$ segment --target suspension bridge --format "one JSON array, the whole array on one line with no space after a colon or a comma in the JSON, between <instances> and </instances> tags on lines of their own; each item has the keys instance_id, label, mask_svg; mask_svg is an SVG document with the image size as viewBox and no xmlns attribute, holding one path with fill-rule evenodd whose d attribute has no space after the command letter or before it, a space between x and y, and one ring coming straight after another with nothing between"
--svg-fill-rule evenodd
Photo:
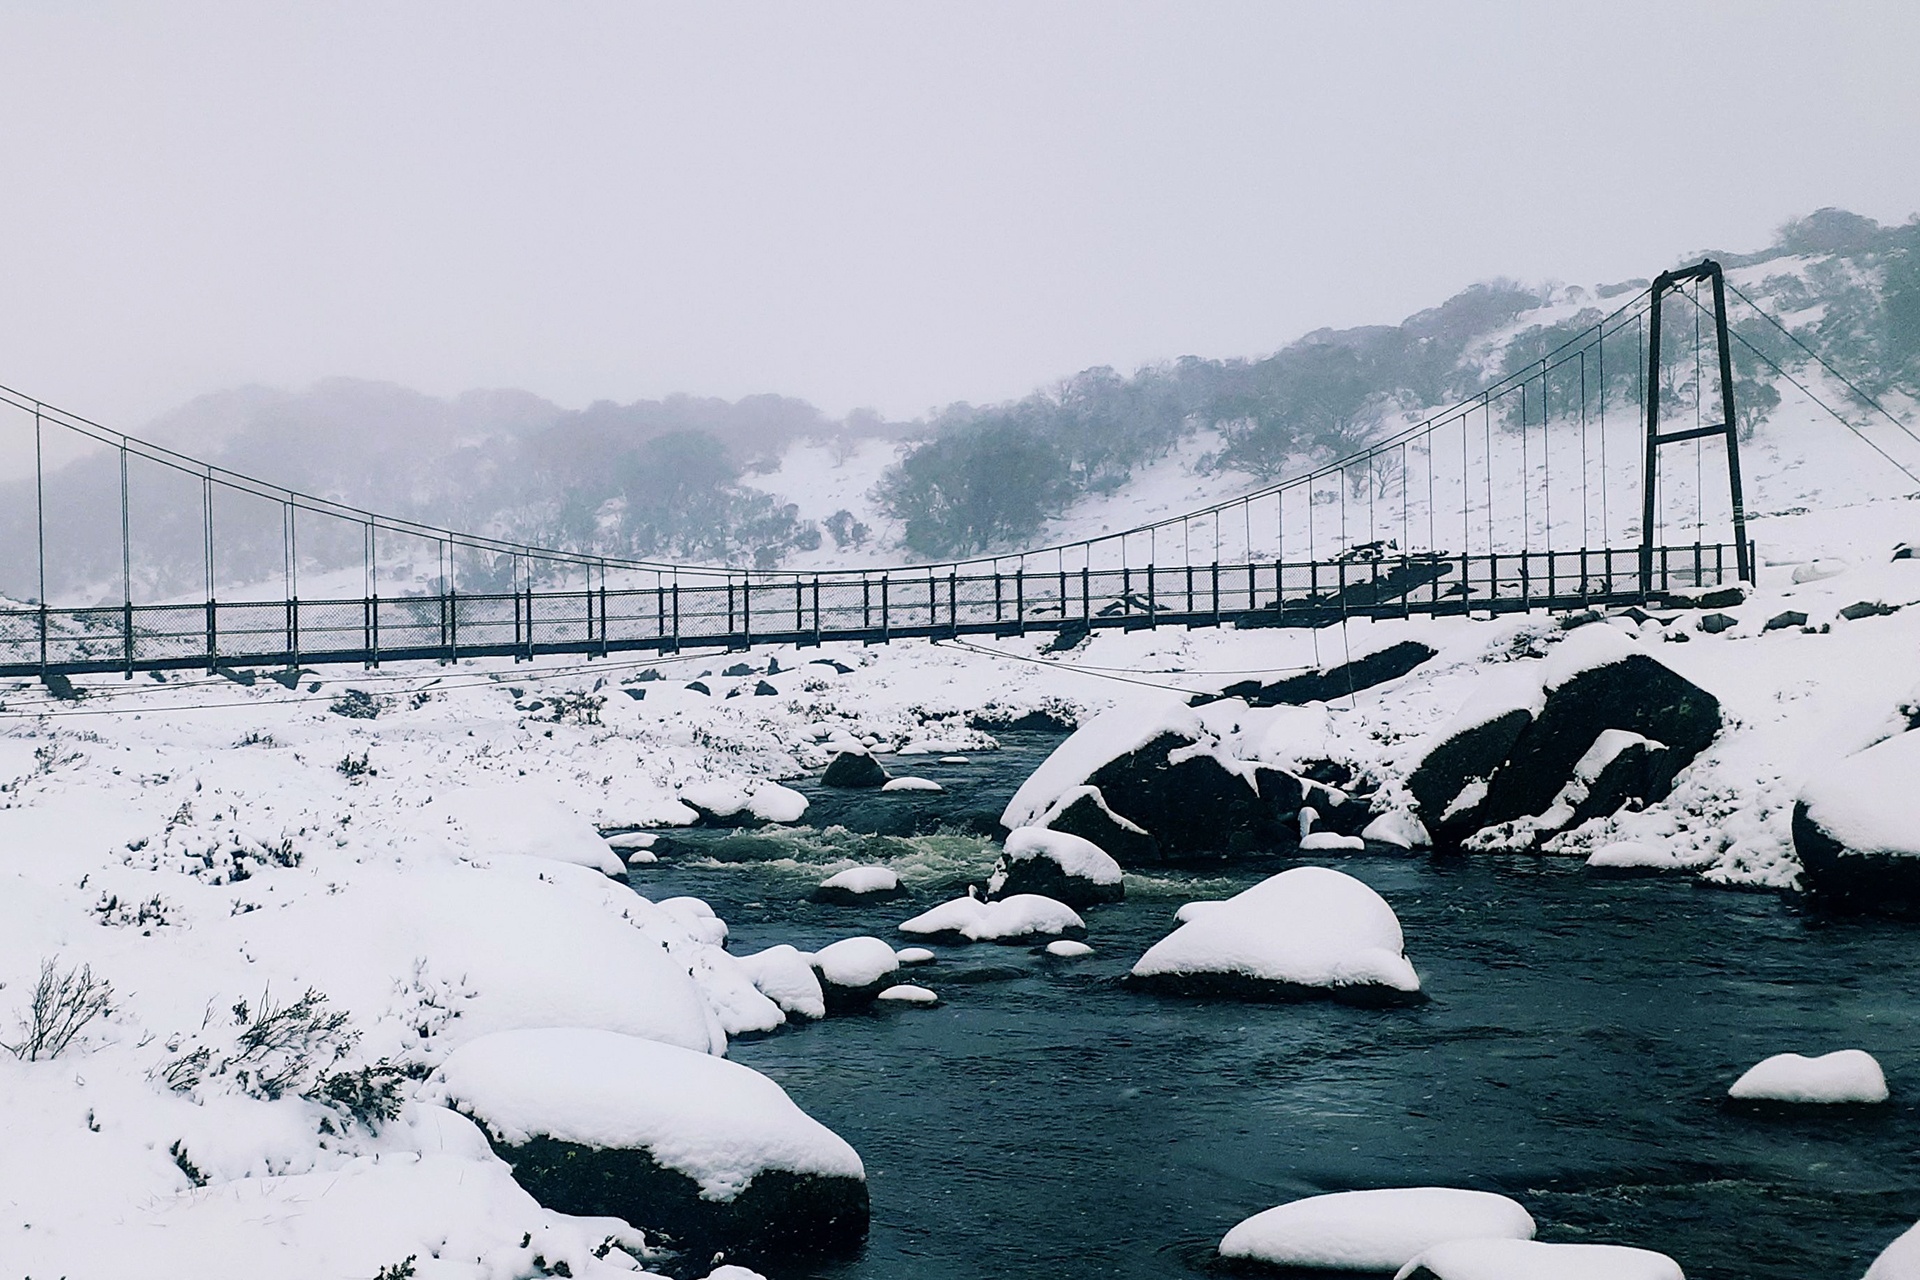
<instances>
[{"instance_id":1,"label":"suspension bridge","mask_svg":"<svg viewBox=\"0 0 1920 1280\"><path fill-rule=\"evenodd\" d=\"M1747 538L1725 278L1712 260L1661 275L1604 316L1569 327L1556 345L1492 380L1483 392L1356 452L1222 503L1079 542L940 563L816 573L678 564L532 546L387 516L227 470L0 388L0 406L32 420L35 467L32 558L9 552L2 589L29 603L0 609L0 677L313 664L719 649L1167 626L1318 627L1349 619L1576 608L1660 601L1673 593L1755 580L1754 548ZM199 523L201 588L185 599L136 600L136 562L149 553L138 533L155 513ZM106 494L82 511L48 511L45 454L55 438L113 451L118 463L118 505ZM118 601L50 605L47 576L81 535L109 541L118 532ZM260 599L258 567L278 520L279 598ZM1689 443L1693 467L1661 468L1669 449ZM299 583L323 570L332 589L303 599ZM253 569L253 592L231 595L239 564ZM344 565L360 587L351 597L338 590Z\"/></svg>"}]
</instances>

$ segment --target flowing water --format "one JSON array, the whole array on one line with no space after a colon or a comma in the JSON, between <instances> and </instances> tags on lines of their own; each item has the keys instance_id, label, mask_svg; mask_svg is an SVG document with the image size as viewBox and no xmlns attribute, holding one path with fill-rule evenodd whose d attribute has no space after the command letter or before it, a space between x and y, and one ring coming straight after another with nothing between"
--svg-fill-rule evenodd
<instances>
[{"instance_id":1,"label":"flowing water","mask_svg":"<svg viewBox=\"0 0 1920 1280\"><path fill-rule=\"evenodd\" d=\"M1379 1186L1450 1185L1502 1191L1527 1205L1546 1240L1639 1244L1674 1255L1692 1280L1853 1280L1882 1246L1920 1217L1920 1039L1914 1015L1920 960L1912 929L1885 923L1821 924L1767 896L1708 891L1679 878L1602 879L1560 859L1356 855L1328 862L1374 886L1395 908L1431 1002L1409 1010L1182 1001L1123 991L1116 981L1170 927L1180 902L1236 892L1293 860L1232 872L1129 877L1127 902L1085 911L1094 956L1060 961L1027 946L938 947L939 960L903 975L939 991L939 1007L880 1009L735 1042L731 1056L779 1080L800 1105L853 1143L869 1171L872 1235L859 1257L773 1278L1184 1277L1209 1273L1219 1236L1247 1214L1314 1192ZM996 849L977 835L873 838L805 830L733 839L729 862L694 857L632 870L633 887L647 896L699 895L730 923L736 954L787 941L804 949L865 932L907 945L896 924L985 874ZM1895 1097L1885 1106L1797 1116L1744 1115L1721 1104L1728 1083L1764 1055L1863 1047L1880 1058ZM996 809L1056 739L1008 734L1008 748L961 765L889 761L969 792L976 807ZM850 908L807 904L806 891L832 870L878 857L899 869L912 899Z\"/></svg>"}]
</instances>

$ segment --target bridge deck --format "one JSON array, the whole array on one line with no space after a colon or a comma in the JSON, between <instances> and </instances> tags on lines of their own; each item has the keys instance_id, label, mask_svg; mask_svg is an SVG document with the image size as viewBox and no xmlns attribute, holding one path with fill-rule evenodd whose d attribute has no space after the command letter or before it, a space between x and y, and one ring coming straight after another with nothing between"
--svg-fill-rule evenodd
<instances>
[{"instance_id":1,"label":"bridge deck","mask_svg":"<svg viewBox=\"0 0 1920 1280\"><path fill-rule=\"evenodd\" d=\"M1357 561L1031 571L967 575L897 571L819 576L751 575L725 583L588 590L424 595L391 598L37 608L0 611L0 677L171 669L570 655L851 641L882 643L898 639L1171 626L1314 627L1347 619L1576 608L1646 601L1671 590L1720 585L1737 559L1729 543L1656 548L1649 573L1642 573L1640 548L1476 555L1412 555Z\"/></svg>"}]
</instances>

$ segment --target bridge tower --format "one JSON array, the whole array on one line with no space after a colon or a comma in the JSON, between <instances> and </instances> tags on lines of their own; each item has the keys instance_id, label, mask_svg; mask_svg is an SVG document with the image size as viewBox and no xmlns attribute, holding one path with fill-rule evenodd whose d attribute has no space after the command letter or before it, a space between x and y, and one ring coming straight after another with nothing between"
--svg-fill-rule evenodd
<instances>
[{"instance_id":1,"label":"bridge tower","mask_svg":"<svg viewBox=\"0 0 1920 1280\"><path fill-rule=\"evenodd\" d=\"M1646 393L1646 449L1640 566L1641 589L1649 595L1654 591L1654 568L1660 451L1663 446L1715 436L1724 438L1738 578L1749 585L1755 581L1751 549L1747 538L1735 408L1733 372L1722 267L1716 260L1704 259L1697 265L1661 273L1651 285ZM1710 281L1713 300L1712 314L1718 358L1723 422L1664 432L1660 430L1662 354L1662 299L1686 282Z\"/></svg>"}]
</instances>

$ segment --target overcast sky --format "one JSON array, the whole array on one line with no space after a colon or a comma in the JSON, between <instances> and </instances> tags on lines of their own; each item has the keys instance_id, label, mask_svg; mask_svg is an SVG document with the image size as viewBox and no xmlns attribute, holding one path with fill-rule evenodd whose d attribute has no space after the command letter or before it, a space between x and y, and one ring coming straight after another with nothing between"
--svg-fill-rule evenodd
<instances>
[{"instance_id":1,"label":"overcast sky","mask_svg":"<svg viewBox=\"0 0 1920 1280\"><path fill-rule=\"evenodd\" d=\"M1232 4L678 5L523 3L110 4L68 0L0 9L0 381L128 429L200 392L252 381L294 387L333 373L394 380L442 395L473 387L522 386L570 406L683 392L731 397L768 390L905 417L956 399L1000 400L1089 365L1266 352L1318 326L1396 321L1480 278L1598 282L1648 274L1704 247L1758 248L1786 218L1832 204L1897 223L1920 209L1920 4Z\"/></svg>"}]
</instances>

